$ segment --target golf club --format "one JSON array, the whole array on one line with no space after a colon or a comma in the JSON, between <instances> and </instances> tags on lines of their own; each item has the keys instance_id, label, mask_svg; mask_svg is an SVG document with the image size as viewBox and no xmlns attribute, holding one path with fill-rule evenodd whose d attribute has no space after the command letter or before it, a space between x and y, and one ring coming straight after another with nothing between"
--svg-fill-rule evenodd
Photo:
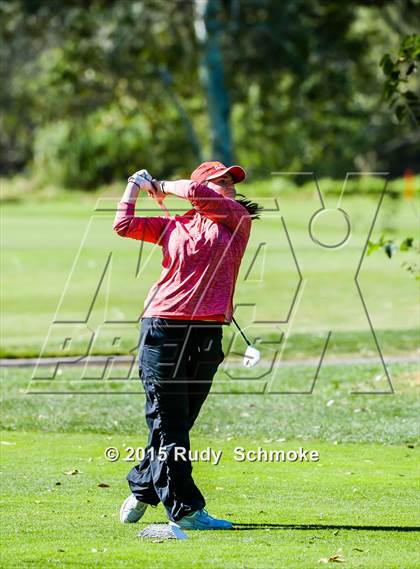
<instances>
[{"instance_id":1,"label":"golf club","mask_svg":"<svg viewBox=\"0 0 420 569\"><path fill-rule=\"evenodd\" d=\"M243 359L243 363L244 367L252 367L256 365L260 359L261 355L259 350L252 346L237 322L232 315L232 319L248 346Z\"/></svg>"}]
</instances>

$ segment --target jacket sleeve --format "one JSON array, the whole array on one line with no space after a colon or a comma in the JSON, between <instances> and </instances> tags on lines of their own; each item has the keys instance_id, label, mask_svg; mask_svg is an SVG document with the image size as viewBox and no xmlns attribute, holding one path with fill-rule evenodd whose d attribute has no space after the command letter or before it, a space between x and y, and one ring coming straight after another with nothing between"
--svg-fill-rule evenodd
<instances>
[{"instance_id":1,"label":"jacket sleeve","mask_svg":"<svg viewBox=\"0 0 420 569\"><path fill-rule=\"evenodd\" d=\"M205 216L213 221L220 223L226 226L233 232L237 231L243 238L248 239L251 227L251 217L246 209L239 203L236 200L222 196L217 192L198 182L186 180L181 180L174 182L166 182L164 187L167 192L189 200L194 207L201 215Z\"/></svg>"},{"instance_id":2,"label":"jacket sleeve","mask_svg":"<svg viewBox=\"0 0 420 569\"><path fill-rule=\"evenodd\" d=\"M135 204L128 202L119 202L116 213L113 228L120 236L144 241L161 245L160 241L169 220L164 217L137 217L134 215L135 209Z\"/></svg>"}]
</instances>

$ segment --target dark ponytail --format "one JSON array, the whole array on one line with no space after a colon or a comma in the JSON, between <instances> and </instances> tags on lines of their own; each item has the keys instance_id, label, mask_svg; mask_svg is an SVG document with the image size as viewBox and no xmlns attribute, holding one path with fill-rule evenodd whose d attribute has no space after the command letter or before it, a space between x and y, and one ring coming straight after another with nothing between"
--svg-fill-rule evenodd
<instances>
[{"instance_id":1,"label":"dark ponytail","mask_svg":"<svg viewBox=\"0 0 420 569\"><path fill-rule=\"evenodd\" d=\"M256 219L260 219L260 215L261 211L265 208L259 204L255 202L253 202L249 200L242 194L237 193L236 196L241 196L240 198L236 197L235 196L235 200L243 206L248 212L253 220Z\"/></svg>"}]
</instances>

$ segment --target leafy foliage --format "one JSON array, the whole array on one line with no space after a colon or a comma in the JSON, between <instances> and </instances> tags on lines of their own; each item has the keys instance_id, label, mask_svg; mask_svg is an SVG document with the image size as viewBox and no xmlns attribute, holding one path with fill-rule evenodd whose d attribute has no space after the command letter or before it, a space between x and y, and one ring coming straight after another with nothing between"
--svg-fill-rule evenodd
<instances>
[{"instance_id":1,"label":"leafy foliage","mask_svg":"<svg viewBox=\"0 0 420 569\"><path fill-rule=\"evenodd\" d=\"M420 62L420 34L411 34L403 38L396 58L394 60L388 52L383 57L380 64L386 77L384 88L384 97L389 103L390 107L394 110L397 120L401 122L407 119L412 121L417 126L420 122L420 87L418 75L417 75Z\"/></svg>"},{"instance_id":2,"label":"leafy foliage","mask_svg":"<svg viewBox=\"0 0 420 569\"><path fill-rule=\"evenodd\" d=\"M194 168L198 160L211 158L212 131L201 74L202 47L197 38L195 2L166 2L162 0L137 0L132 2L74 1L68 3L13 0L0 4L1 105L7 111L0 119L0 171L7 175L32 168L42 184L53 176L66 186L90 188L128 174L141 163L161 177L184 176ZM380 103L382 80L376 70L384 51L398 48L401 35L406 35L399 58L386 57L382 62L390 81L389 92L407 78L414 79L416 69L408 63L419 55L415 37L417 0L373 3L308 0L255 0L249 2L234 0L213 1L213 25L219 25L225 80L231 103L231 122L236 160L245 163L251 175L267 177L271 171L316 171L319 176L342 177L346 171L370 171L387 168L392 156L397 175L406 149L398 142L409 134L408 125L393 123ZM399 94L411 109L415 89L399 89ZM418 162L418 153L411 149L412 169ZM416 142L407 142L409 150Z\"/></svg>"},{"instance_id":3,"label":"leafy foliage","mask_svg":"<svg viewBox=\"0 0 420 569\"><path fill-rule=\"evenodd\" d=\"M382 235L378 241L368 241L367 255L371 255L375 251L382 249L388 258L391 259L398 251L406 253L409 252L414 252L416 255L415 260L410 261L405 259L400 266L410 273L416 280L420 280L420 276L418 260L418 255L420 252L420 244L415 241L413 237L406 237L399 243L394 239L390 238L386 238Z\"/></svg>"}]
</instances>

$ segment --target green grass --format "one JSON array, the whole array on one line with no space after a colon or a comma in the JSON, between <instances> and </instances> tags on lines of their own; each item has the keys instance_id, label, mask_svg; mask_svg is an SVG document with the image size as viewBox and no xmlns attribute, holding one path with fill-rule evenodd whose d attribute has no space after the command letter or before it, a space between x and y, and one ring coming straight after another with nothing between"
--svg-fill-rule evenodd
<instances>
[{"instance_id":1,"label":"green grass","mask_svg":"<svg viewBox=\"0 0 420 569\"><path fill-rule=\"evenodd\" d=\"M122 460L110 464L104 457L104 449L112 445L124 451L124 445L140 446L144 442L135 435L116 435L25 433L6 432L1 437L10 445L2 446L2 567L126 567L135 564L146 568L163 567L302 568L318 567L319 560L340 553L345 559L345 568L416 568L420 561L416 551L416 533L385 530L391 526L401 528L418 525L418 511L414 507L418 485L414 467L418 451L402 446L385 447L379 444L335 445L315 440L263 444L259 438L242 437L228 442L221 438L194 437L193 447L223 449L223 458L217 467L204 462L195 465L195 478L206 494L209 509L217 515L228 517L239 524L259 524L230 532L189 532L189 540L183 542L149 543L136 538L137 532L149 523L166 521L162 507L147 510L143 522L135 526L122 526L118 520L118 506L127 493L124 477L130 465ZM234 462L233 449L237 444L252 449L261 446L267 449L317 449L321 455L319 463L278 463ZM376 530L363 529L363 526L376 526ZM289 524L297 524L301 529L289 528ZM78 469L78 475L64 474ZM97 487L104 482L110 487ZM350 530L339 526L355 526Z\"/></svg>"},{"instance_id":2,"label":"green grass","mask_svg":"<svg viewBox=\"0 0 420 569\"><path fill-rule=\"evenodd\" d=\"M329 366L324 368L311 395L299 395L264 393L256 391L255 381L248 381L253 391L241 394L234 391L244 391L245 379L241 383L240 388L221 371L216 376L212 391L200 415L195 432L201 436L227 437L254 436L274 440L278 438L309 440L313 438L331 442L374 442L397 444L416 441L418 437L418 401L413 395L419 379L418 370L414 364L396 364L392 366L393 395L353 393L369 390L386 391L388 386L383 376L368 366ZM13 431L84 432L132 434L134 428L144 438L146 434L146 426L143 418L144 394L137 377L127 381L95 380L81 379L82 369L76 368L51 380L31 380L32 369L16 369L3 370L3 394L1 428ZM284 390L306 390L308 383L303 366L284 370L281 384ZM93 368L100 376L101 368Z\"/></svg>"},{"instance_id":3,"label":"green grass","mask_svg":"<svg viewBox=\"0 0 420 569\"><path fill-rule=\"evenodd\" d=\"M50 380L31 380L33 369L3 369L3 386L1 450L2 474L2 567L126 567L141 562L142 567L264 568L268 566L301 569L321 566L318 560L341 554L347 568L416 568L420 561L416 548L418 534L403 529L419 525L418 510L418 401L413 395L419 372L414 364L391 365L395 395L351 395L352 391L367 389L369 378L378 389L384 389L384 378L371 366L328 366L323 369L312 395L217 394L228 380L231 391L235 390L223 372L217 374L214 393L209 396L192 434L192 448L223 450L222 461L216 466L202 462L193 465L195 478L205 494L210 512L242 524L233 532L189 533L189 540L182 542L145 543L137 538L137 532L150 523L166 521L163 508L149 509L140 525L123 527L118 520L118 508L127 493L125 475L132 463L126 461L129 447L143 447L147 436L143 413L144 397L135 375L128 381L81 379L83 369L73 367ZM304 463L236 462L232 451L237 445L248 449L283 450L319 450L320 462ZM284 369L284 388L305 388L305 365ZM110 445L120 449L120 460L110 464L103 455ZM99 378L104 369L93 367L90 376ZM46 393L53 390L66 391L67 395ZM79 474L65 474L78 469Z\"/></svg>"},{"instance_id":4,"label":"green grass","mask_svg":"<svg viewBox=\"0 0 420 569\"><path fill-rule=\"evenodd\" d=\"M251 338L259 338L265 364L248 371L234 365L245 346L232 327L224 329L224 351L228 355L215 378L214 387L193 430L192 447L223 449L223 460L218 466L196 463L194 476L207 497L209 511L239 523L261 525L231 532L190 532L187 542L143 543L135 535L147 523L165 521L163 508L149 510L140 526L121 526L117 511L128 490L124 478L130 464L124 461L127 446L141 447L147 438L143 414L144 398L135 367L61 366L56 374L53 367L3 370L1 427L2 525L1 567L154 567L320 568L319 560L341 553L345 567L403 569L420 566L415 532L390 530L418 525L418 421L418 369L412 362L387 365L395 394L365 394L390 390L353 280L376 204L374 198L354 196L342 203L353 219L351 239L344 249L321 249L308 239L308 219L318 206L310 191L299 194L286 193L279 202L303 274L301 295L289 325L249 324L255 321L286 319L298 278L278 212L266 212L262 221L255 224L237 284L235 316ZM5 308L1 354L8 357L39 355L67 281L69 286L55 319L83 321L108 254L112 252L112 269L97 298L87 325L95 332L105 319L117 321L97 335L92 354L130 353L137 346L138 320L146 294L160 273L160 252L146 243L135 279L140 244L112 234L112 211L94 216L70 280L70 271L93 213L96 197L77 193L3 205L2 303ZM384 357L413 355L418 345L417 283L400 265L409 257L401 253L390 261L380 251L363 260L359 281ZM412 202L385 200L371 239L375 240L383 233L397 238L415 235L416 221ZM235 446L271 449L316 449L321 453L318 464L234 462L232 452ZM43 354L84 354L90 329L83 324L54 325ZM324 365L311 395L285 393L310 391L316 367L302 360L318 357L330 329L333 333L325 359L337 356L373 358L371 365ZM325 218L317 236L330 243L340 237L340 219ZM107 463L103 451L110 445L120 449L121 460ZM283 351L280 365L270 369L270 359L277 348ZM301 359L300 365L282 366L282 360ZM66 352L62 350L63 337L74 338ZM334 198L329 196L327 206L335 207ZM122 337L119 346L112 342L116 336ZM79 475L64 474L77 468ZM118 195L108 202L113 208ZM289 338L279 343L282 332Z\"/></svg>"},{"instance_id":5,"label":"green grass","mask_svg":"<svg viewBox=\"0 0 420 569\"><path fill-rule=\"evenodd\" d=\"M8 204L3 206L3 245L2 266L3 278L2 301L4 307L2 357L33 356L40 353L53 320L83 322L88 315L92 299L109 253L113 253L111 266L91 312L87 326L94 331L107 319L116 322L103 330L94 343L92 353L127 352L136 346L138 331L135 323L142 311L145 297L160 273L161 252L145 243L136 277L139 242L119 238L112 230L113 208L118 199L116 195L100 202L111 210L94 214L96 197L85 196L78 201L62 200ZM285 356L312 355L311 346L320 332L332 330L338 335L338 353L353 353L362 344L368 349L369 325L354 283L354 278L377 203L374 198L349 197L341 204L354 220L350 241L342 248L329 250L314 244L308 237L308 221L320 204L313 196L307 194L279 196L280 212L267 211L262 220L253 224L252 235L240 272L235 297L237 319L252 337L261 336L272 340L284 333L290 337ZM416 304L418 284L401 265L410 255L401 253L391 261L380 251L363 260L359 282L373 325L380 341L387 335L389 353L393 353L393 346L399 343L402 351L412 352L415 348L414 332L419 316ZM416 221L412 203L385 199L372 238L376 240L382 232L398 237L415 235ZM83 324L55 326L43 352L47 355L64 353L61 346L66 335L74 337L67 354L83 354L87 347L90 330ZM287 325L250 324L259 321L286 320L299 279L279 214L284 216L303 277L295 313ZM320 227L319 237L330 243L340 238L341 220L327 215ZM123 338L119 348L112 343L116 331ZM139 201L139 207L155 207L148 199ZM258 198L268 207L273 206L273 198ZM168 204L179 208L184 204L178 199ZM337 199L329 197L327 207L334 207ZM55 313L66 285L68 285L56 317ZM402 334L408 342L397 342ZM160 209L143 213L160 214ZM84 234L86 239L77 258ZM77 256L73 273L69 276Z\"/></svg>"}]
</instances>

